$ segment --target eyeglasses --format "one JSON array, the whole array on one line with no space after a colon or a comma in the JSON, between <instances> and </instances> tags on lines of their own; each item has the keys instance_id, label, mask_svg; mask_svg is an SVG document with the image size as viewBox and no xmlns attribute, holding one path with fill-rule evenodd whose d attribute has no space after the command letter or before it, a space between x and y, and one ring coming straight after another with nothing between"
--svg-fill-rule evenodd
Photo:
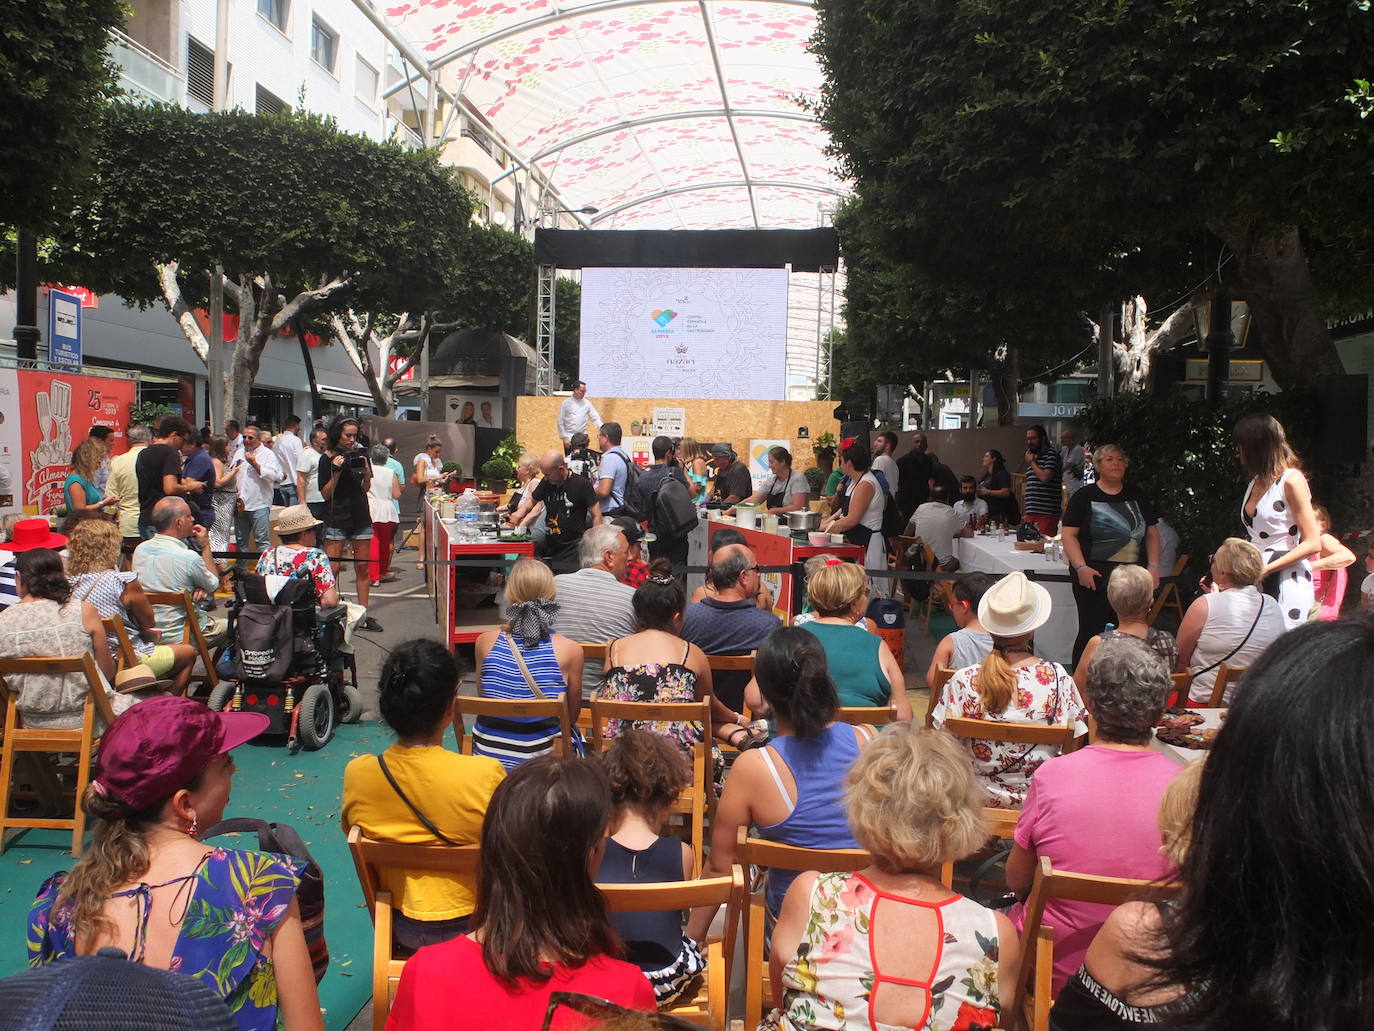
<instances>
[{"instance_id":1,"label":"eyeglasses","mask_svg":"<svg viewBox=\"0 0 1374 1031\"><path fill-rule=\"evenodd\" d=\"M758 573L760 567L756 564L751 566L746 567L742 572L749 572Z\"/></svg>"}]
</instances>

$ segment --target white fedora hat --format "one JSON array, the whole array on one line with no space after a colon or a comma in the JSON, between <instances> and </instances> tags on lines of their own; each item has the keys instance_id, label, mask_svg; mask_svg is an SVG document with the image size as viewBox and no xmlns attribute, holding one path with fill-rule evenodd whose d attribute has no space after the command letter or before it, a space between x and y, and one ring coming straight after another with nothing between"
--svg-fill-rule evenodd
<instances>
[{"instance_id":1,"label":"white fedora hat","mask_svg":"<svg viewBox=\"0 0 1374 1031\"><path fill-rule=\"evenodd\" d=\"M983 595L978 608L978 619L987 632L997 637L1016 637L1033 631L1048 621L1051 613L1051 599L1047 589L1031 581L1021 571L1015 571L1002 578Z\"/></svg>"}]
</instances>

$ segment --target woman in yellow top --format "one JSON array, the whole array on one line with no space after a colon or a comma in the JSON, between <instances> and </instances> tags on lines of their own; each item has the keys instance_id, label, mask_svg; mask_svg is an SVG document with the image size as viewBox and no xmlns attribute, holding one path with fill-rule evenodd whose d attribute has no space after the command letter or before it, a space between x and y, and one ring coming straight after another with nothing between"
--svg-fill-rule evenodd
<instances>
[{"instance_id":1,"label":"woman in yellow top","mask_svg":"<svg viewBox=\"0 0 1374 1031\"><path fill-rule=\"evenodd\" d=\"M367 838L392 842L463 845L479 843L482 824L492 794L506 773L495 759L460 755L444 748L443 737L452 723L460 669L450 652L436 640L416 639L397 645L381 670L379 687L381 716L397 735L397 742L379 756L360 756L349 762L344 775L342 822L346 831L356 824ZM401 870L385 875L383 887L397 900L393 935L398 946L411 951L464 934L477 897L473 877Z\"/></svg>"}]
</instances>

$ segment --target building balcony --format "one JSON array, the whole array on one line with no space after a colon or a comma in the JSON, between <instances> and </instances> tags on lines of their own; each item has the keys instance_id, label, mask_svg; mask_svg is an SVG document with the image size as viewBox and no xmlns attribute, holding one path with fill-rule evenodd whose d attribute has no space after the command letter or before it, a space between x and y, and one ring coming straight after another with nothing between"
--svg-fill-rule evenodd
<instances>
[{"instance_id":1,"label":"building balcony","mask_svg":"<svg viewBox=\"0 0 1374 1031\"><path fill-rule=\"evenodd\" d=\"M110 41L109 56L118 69L120 85L131 94L150 100L180 104L185 101L185 81L179 70L119 30L112 28L109 32Z\"/></svg>"}]
</instances>

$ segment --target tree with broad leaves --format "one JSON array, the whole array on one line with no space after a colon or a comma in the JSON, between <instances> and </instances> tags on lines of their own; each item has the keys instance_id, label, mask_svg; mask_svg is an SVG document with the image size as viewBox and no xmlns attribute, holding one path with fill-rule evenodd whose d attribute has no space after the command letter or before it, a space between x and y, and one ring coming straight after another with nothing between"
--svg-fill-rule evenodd
<instances>
[{"instance_id":1,"label":"tree with broad leaves","mask_svg":"<svg viewBox=\"0 0 1374 1031\"><path fill-rule=\"evenodd\" d=\"M75 4L59 0L0 0L0 138L6 141L4 160L0 162L0 227L31 229L39 233L50 230L61 213L69 211L80 195L87 169L88 149L104 101L116 91L114 70L107 58L108 30L122 24L125 10L119 0L85 0Z\"/></svg>"},{"instance_id":2,"label":"tree with broad leaves","mask_svg":"<svg viewBox=\"0 0 1374 1031\"><path fill-rule=\"evenodd\" d=\"M912 277L910 314L919 320L965 310L970 325L946 327L945 339L957 349L974 351L997 339L983 327L1002 324L1001 343L1040 337L1015 333L1016 315L1026 303L1070 318L1120 298L1182 296L1221 277L1248 301L1270 371L1286 387L1341 368L1323 317L1367 309L1374 296L1374 176L1367 56L1374 51L1374 17L1368 2L1261 0L1034 0L1010 5L977 0L818 0L817 52L826 78L818 108L843 170L855 180L872 267L890 265L889 279ZM903 312L884 300L873 311L883 322ZM1059 354L1072 356L1078 338L1065 337Z\"/></svg>"},{"instance_id":3,"label":"tree with broad leaves","mask_svg":"<svg viewBox=\"0 0 1374 1031\"><path fill-rule=\"evenodd\" d=\"M457 266L474 202L451 169L438 165L434 154L340 132L330 120L306 113L266 116L237 111L199 115L180 108L116 103L106 109L94 158L94 202L77 210L58 236L50 256L50 274L60 281L76 281L145 307L160 302L172 313L198 357L206 361L209 342L193 310L206 304L211 275L221 277L227 309L237 313L240 325L225 364L225 406L228 417L246 418L250 390L269 340L300 317L320 318L339 310L398 311L423 304L438 277Z\"/></svg>"}]
</instances>

